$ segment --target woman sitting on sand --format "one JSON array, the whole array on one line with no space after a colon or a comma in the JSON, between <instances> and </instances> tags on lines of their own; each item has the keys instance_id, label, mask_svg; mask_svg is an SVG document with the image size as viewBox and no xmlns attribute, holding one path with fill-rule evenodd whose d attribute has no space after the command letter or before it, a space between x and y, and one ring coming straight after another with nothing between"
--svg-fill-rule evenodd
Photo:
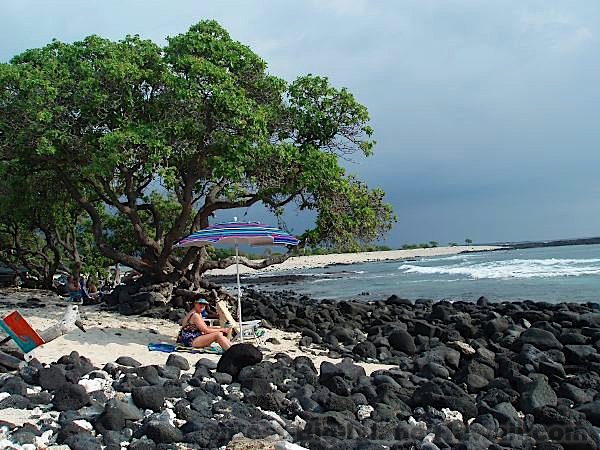
<instances>
[{"instance_id":1,"label":"woman sitting on sand","mask_svg":"<svg viewBox=\"0 0 600 450\"><path fill-rule=\"evenodd\" d=\"M213 343L218 343L224 350L228 350L231 346L231 342L223 335L229 331L228 329L219 327L211 327L207 326L203 319L202 314L208 303L204 298L199 298L194 301L194 304L190 312L186 315L182 321L182 326L177 338L177 343L187 347L191 347L200 348L209 346Z\"/></svg>"},{"instance_id":2,"label":"woman sitting on sand","mask_svg":"<svg viewBox=\"0 0 600 450\"><path fill-rule=\"evenodd\" d=\"M77 302L81 300L81 293L78 278L73 276L69 276L67 280L67 285L66 285L69 296L69 301Z\"/></svg>"}]
</instances>

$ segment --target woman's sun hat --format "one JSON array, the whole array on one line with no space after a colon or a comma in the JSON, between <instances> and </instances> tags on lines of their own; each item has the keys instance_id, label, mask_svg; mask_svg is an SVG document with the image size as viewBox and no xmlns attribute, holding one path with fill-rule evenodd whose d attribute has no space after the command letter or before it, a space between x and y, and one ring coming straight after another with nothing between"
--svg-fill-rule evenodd
<instances>
[{"instance_id":1,"label":"woman's sun hat","mask_svg":"<svg viewBox=\"0 0 600 450\"><path fill-rule=\"evenodd\" d=\"M202 297L199 297L195 299L194 302L195 303L206 305L208 305L209 304L207 300L206 299Z\"/></svg>"}]
</instances>

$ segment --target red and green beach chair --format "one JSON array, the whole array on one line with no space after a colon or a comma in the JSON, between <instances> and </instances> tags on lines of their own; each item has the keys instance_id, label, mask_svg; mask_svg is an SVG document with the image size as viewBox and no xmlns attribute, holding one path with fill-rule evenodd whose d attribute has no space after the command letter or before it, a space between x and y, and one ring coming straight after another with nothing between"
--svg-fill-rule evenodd
<instances>
[{"instance_id":1,"label":"red and green beach chair","mask_svg":"<svg viewBox=\"0 0 600 450\"><path fill-rule=\"evenodd\" d=\"M37 332L18 311L14 311L3 318L0 322L0 327L7 333L8 338L1 342L3 343L11 338L23 353L24 353L26 361L28 355L38 347L42 346L45 342Z\"/></svg>"}]
</instances>

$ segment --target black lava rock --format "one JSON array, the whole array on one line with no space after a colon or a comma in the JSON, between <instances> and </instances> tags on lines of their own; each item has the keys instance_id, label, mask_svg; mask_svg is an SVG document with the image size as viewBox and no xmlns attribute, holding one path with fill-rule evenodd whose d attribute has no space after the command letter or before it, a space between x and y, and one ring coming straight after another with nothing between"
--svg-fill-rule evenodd
<instances>
[{"instance_id":1,"label":"black lava rock","mask_svg":"<svg viewBox=\"0 0 600 450\"><path fill-rule=\"evenodd\" d=\"M126 356L121 356L115 360L116 363L123 366L130 367L134 367L134 368L142 366L142 364L133 358Z\"/></svg>"},{"instance_id":2,"label":"black lava rock","mask_svg":"<svg viewBox=\"0 0 600 450\"><path fill-rule=\"evenodd\" d=\"M244 367L256 364L262 361L263 356L261 351L257 348L250 344L243 343L234 345L221 356L217 366L217 372L226 373L230 375L235 379L241 370Z\"/></svg>"},{"instance_id":3,"label":"black lava rock","mask_svg":"<svg viewBox=\"0 0 600 450\"><path fill-rule=\"evenodd\" d=\"M186 371L190 369L190 365L187 359L183 356L174 354L170 354L167 359L166 364L168 366L172 366L177 367L181 370Z\"/></svg>"},{"instance_id":4,"label":"black lava rock","mask_svg":"<svg viewBox=\"0 0 600 450\"><path fill-rule=\"evenodd\" d=\"M38 372L38 383L43 389L48 390L55 390L67 383L66 372L62 366L56 365L49 366L51 367L41 368Z\"/></svg>"},{"instance_id":5,"label":"black lava rock","mask_svg":"<svg viewBox=\"0 0 600 450\"><path fill-rule=\"evenodd\" d=\"M55 409L58 411L77 410L90 403L90 398L83 386L71 383L66 383L57 389L52 400Z\"/></svg>"},{"instance_id":6,"label":"black lava rock","mask_svg":"<svg viewBox=\"0 0 600 450\"><path fill-rule=\"evenodd\" d=\"M132 398L134 402L139 408L157 411L161 410L164 406L165 398L165 393L163 388L159 386L145 386L141 387L133 388L132 393Z\"/></svg>"},{"instance_id":7,"label":"black lava rock","mask_svg":"<svg viewBox=\"0 0 600 450\"><path fill-rule=\"evenodd\" d=\"M156 421L150 421L145 426L145 434L156 443L165 443L169 444L183 441L183 433L168 422Z\"/></svg>"},{"instance_id":8,"label":"black lava rock","mask_svg":"<svg viewBox=\"0 0 600 450\"><path fill-rule=\"evenodd\" d=\"M416 351L414 339L406 330L399 329L389 334L388 339L390 344L393 349L403 352L409 355L413 355Z\"/></svg>"},{"instance_id":9,"label":"black lava rock","mask_svg":"<svg viewBox=\"0 0 600 450\"><path fill-rule=\"evenodd\" d=\"M126 427L128 423L142 420L144 416L142 411L127 403L114 399L110 399L105 406L104 411L97 420L97 426L99 426L105 430L110 430L119 431Z\"/></svg>"}]
</instances>

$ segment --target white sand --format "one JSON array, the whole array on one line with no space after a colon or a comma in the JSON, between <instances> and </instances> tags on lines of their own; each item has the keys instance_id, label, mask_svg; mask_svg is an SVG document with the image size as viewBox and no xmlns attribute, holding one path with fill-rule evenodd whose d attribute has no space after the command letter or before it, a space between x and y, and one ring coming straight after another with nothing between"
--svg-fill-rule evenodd
<instances>
[{"instance_id":1,"label":"white sand","mask_svg":"<svg viewBox=\"0 0 600 450\"><path fill-rule=\"evenodd\" d=\"M438 247L422 249L404 250L398 250L352 253L320 255L291 257L283 263L265 268L258 271L244 266L240 266L240 273L255 273L320 268L336 264L352 264L377 261L402 260L423 257L448 256L466 252L490 251L503 248L498 246L455 246L451 247ZM219 269L207 272L212 275L231 275L235 274L235 266L231 266L226 269Z\"/></svg>"},{"instance_id":2,"label":"white sand","mask_svg":"<svg viewBox=\"0 0 600 450\"><path fill-rule=\"evenodd\" d=\"M36 356L43 364L55 361L63 355L76 351L81 355L88 357L99 368L121 356L129 356L144 364L164 364L169 354L165 353L148 351L147 344L151 342L165 342L174 343L179 328L175 323L165 320L132 316L128 317L112 312L101 311L97 306L80 307L82 321L86 329L85 333L78 329L47 344L36 350ZM17 308L36 330L42 330L51 326L62 316L68 303L49 291L21 290L0 291L0 318ZM324 360L336 363L340 361L324 356L324 351L315 348L307 351L300 351L297 345L300 338L299 333L289 333L277 329L267 331L267 337L276 337L281 343L277 345L262 342L269 351L264 353L266 358L280 351L292 357L304 355L312 359L317 369ZM188 359L192 365L200 358L206 358L217 361L220 355L212 354L196 354L178 353ZM31 297L37 297L48 306L44 308L26 309L24 300ZM393 367L388 365L361 363L368 374L375 370ZM15 303L15 306L6 305L5 302ZM5 336L0 332L0 339Z\"/></svg>"}]
</instances>

